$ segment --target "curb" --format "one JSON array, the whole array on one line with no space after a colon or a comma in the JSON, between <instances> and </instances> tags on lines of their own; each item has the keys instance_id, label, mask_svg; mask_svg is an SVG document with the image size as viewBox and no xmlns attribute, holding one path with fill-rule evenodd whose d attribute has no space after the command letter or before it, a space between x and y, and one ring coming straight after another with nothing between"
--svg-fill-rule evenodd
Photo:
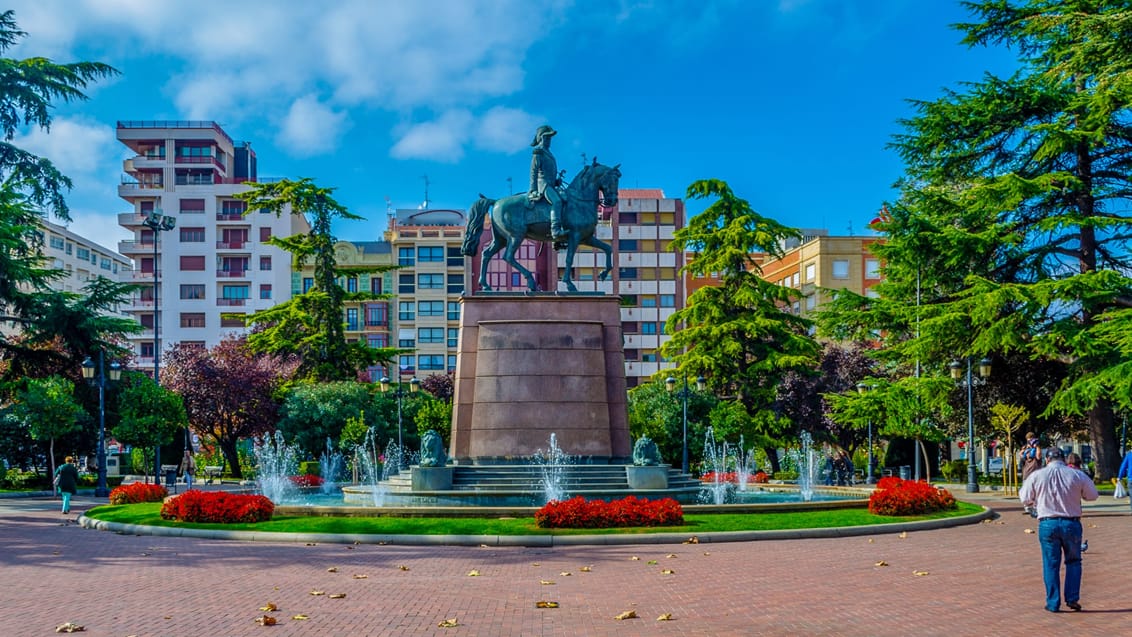
<instances>
[{"instance_id":1,"label":"curb","mask_svg":"<svg viewBox=\"0 0 1132 637\"><path fill-rule=\"evenodd\" d=\"M539 547L605 545L683 544L690 542L687 534L664 533L623 535L539 535L517 536L483 535L400 535L260 532L254 531L229 531L136 525L103 521L88 517L84 514L77 519L82 528L131 535L260 542L402 545L407 546L450 546ZM941 529L979 523L996 515L991 508L982 505L982 511L971 515L918 522L904 522L881 525L807 529L719 532L694 535L698 543L746 542L768 540L828 538L848 537Z\"/></svg>"}]
</instances>

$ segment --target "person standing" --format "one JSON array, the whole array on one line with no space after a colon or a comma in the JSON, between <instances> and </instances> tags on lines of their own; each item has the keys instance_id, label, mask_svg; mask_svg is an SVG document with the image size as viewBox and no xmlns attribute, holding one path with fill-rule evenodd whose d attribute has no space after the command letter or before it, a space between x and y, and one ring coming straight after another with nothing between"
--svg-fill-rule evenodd
<instances>
[{"instance_id":1,"label":"person standing","mask_svg":"<svg viewBox=\"0 0 1132 637\"><path fill-rule=\"evenodd\" d=\"M1113 481L1114 485L1118 481L1122 479L1128 480L1126 487L1132 488L1132 450L1129 450L1125 455L1118 471L1117 477ZM1132 494L1130 494L1128 499L1131 504L1132 502Z\"/></svg>"},{"instance_id":2,"label":"person standing","mask_svg":"<svg viewBox=\"0 0 1132 637\"><path fill-rule=\"evenodd\" d=\"M186 486L186 489L191 489L196 467L191 451L187 449L185 449L183 458L181 462L180 469L183 474Z\"/></svg>"},{"instance_id":3,"label":"person standing","mask_svg":"<svg viewBox=\"0 0 1132 637\"><path fill-rule=\"evenodd\" d=\"M1041 457L1041 450L1039 441L1036 435L1032 432L1027 432L1025 444L1019 454L1021 462L1021 474L1023 483L1031 475L1042 466ZM1030 507L1025 506L1023 510L1023 514L1032 514Z\"/></svg>"},{"instance_id":4,"label":"person standing","mask_svg":"<svg viewBox=\"0 0 1132 637\"><path fill-rule=\"evenodd\" d=\"M71 497L77 493L77 488L79 476L72 456L67 456L64 463L57 468L55 473L54 480L57 491L62 497L62 514L69 514Z\"/></svg>"},{"instance_id":5,"label":"person standing","mask_svg":"<svg viewBox=\"0 0 1132 637\"><path fill-rule=\"evenodd\" d=\"M553 243L562 242L566 237L566 231L561 222L563 200L557 189L561 182L555 157L550 151L551 138L558 133L548 125L542 125L537 130L531 146L533 147L528 198L533 203L545 199L550 205L550 232Z\"/></svg>"},{"instance_id":6,"label":"person standing","mask_svg":"<svg viewBox=\"0 0 1132 637\"><path fill-rule=\"evenodd\" d=\"M1060 571L1063 557L1065 562L1064 599L1066 606L1075 611L1080 611L1081 553L1082 526L1080 520L1082 509L1081 500L1094 501L1099 495L1094 484L1085 474L1065 464L1063 452L1058 447L1050 447L1045 453L1047 463L1045 467L1034 472L1023 483L1018 496L1025 507L1035 507L1039 521L1039 539L1041 546L1046 597L1045 608L1051 612L1059 612L1062 599L1062 591Z\"/></svg>"}]
</instances>

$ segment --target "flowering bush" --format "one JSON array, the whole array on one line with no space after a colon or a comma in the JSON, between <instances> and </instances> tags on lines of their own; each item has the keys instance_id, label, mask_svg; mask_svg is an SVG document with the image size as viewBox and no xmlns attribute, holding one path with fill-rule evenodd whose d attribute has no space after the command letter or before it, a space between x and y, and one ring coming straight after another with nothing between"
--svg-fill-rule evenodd
<instances>
[{"instance_id":1,"label":"flowering bush","mask_svg":"<svg viewBox=\"0 0 1132 637\"><path fill-rule=\"evenodd\" d=\"M261 495L249 495L233 494L221 491L212 491L208 492L192 489L167 501L162 508L161 515L162 519L173 519L184 522L227 523L251 523L271 520L275 505L267 498Z\"/></svg>"},{"instance_id":2,"label":"flowering bush","mask_svg":"<svg viewBox=\"0 0 1132 637\"><path fill-rule=\"evenodd\" d=\"M869 500L869 512L877 515L898 516L917 515L956 508L956 501L950 492L944 489L934 487L926 482L919 482L892 477L887 477L880 480Z\"/></svg>"},{"instance_id":3,"label":"flowering bush","mask_svg":"<svg viewBox=\"0 0 1132 637\"><path fill-rule=\"evenodd\" d=\"M672 497L656 500L639 499L633 496L628 496L620 500L609 502L601 500L586 500L580 495L565 501L551 501L535 513L536 526L543 528L599 528L682 525L684 520L682 508Z\"/></svg>"},{"instance_id":4,"label":"flowering bush","mask_svg":"<svg viewBox=\"0 0 1132 637\"><path fill-rule=\"evenodd\" d=\"M720 482L739 484L739 476L738 472L733 471L718 473ZM766 483L769 479L767 475L764 471L760 470L752 474L748 474L748 482L759 482ZM717 473L713 471L709 471L701 477L701 482L708 483L715 483Z\"/></svg>"},{"instance_id":5,"label":"flowering bush","mask_svg":"<svg viewBox=\"0 0 1132 637\"><path fill-rule=\"evenodd\" d=\"M115 505L150 502L160 502L169 495L167 489L159 484L151 484L139 482L136 482L114 488L109 495L109 503Z\"/></svg>"},{"instance_id":6,"label":"flowering bush","mask_svg":"<svg viewBox=\"0 0 1132 637\"><path fill-rule=\"evenodd\" d=\"M294 485L301 488L306 487L319 487L324 483L324 479L319 476L311 474L300 475L290 476L289 479Z\"/></svg>"},{"instance_id":7,"label":"flowering bush","mask_svg":"<svg viewBox=\"0 0 1132 637\"><path fill-rule=\"evenodd\" d=\"M752 477L753 482L758 483L769 483L769 477L767 473L761 470L755 473Z\"/></svg>"}]
</instances>

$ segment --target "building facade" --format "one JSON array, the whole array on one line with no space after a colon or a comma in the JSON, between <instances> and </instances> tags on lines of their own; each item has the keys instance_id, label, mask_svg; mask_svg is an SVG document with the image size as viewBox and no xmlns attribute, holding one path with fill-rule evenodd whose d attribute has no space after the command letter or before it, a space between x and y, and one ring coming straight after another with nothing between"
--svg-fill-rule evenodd
<instances>
[{"instance_id":1,"label":"building facade","mask_svg":"<svg viewBox=\"0 0 1132 637\"><path fill-rule=\"evenodd\" d=\"M311 229L302 215L285 214L278 216L261 211L245 214L247 205L233 196L249 189L243 182L257 182L257 159L249 143L234 141L213 121L120 121L117 125L117 139L137 154L124 161L124 176L118 192L132 209L119 215L119 225L134 233L133 239L121 242L118 250L138 264L128 280L158 285L138 293L126 309L143 325L143 331L132 338L136 366L146 370L154 363L156 325L162 350L180 342L212 347L227 335L247 333L243 317L289 299L292 286L291 258L287 252L266 243L269 238L307 232ZM158 232L145 222L155 217L171 217L175 226Z\"/></svg>"},{"instance_id":2,"label":"building facade","mask_svg":"<svg viewBox=\"0 0 1132 637\"><path fill-rule=\"evenodd\" d=\"M848 290L863 296L873 296L872 287L881 281L880 260L869 251L870 246L883 239L870 236L828 236L823 230L807 230L799 244L785 246L785 251L780 258L766 257L761 262L762 278L799 291L800 296L791 309L794 313L805 316L830 300L830 290Z\"/></svg>"}]
</instances>

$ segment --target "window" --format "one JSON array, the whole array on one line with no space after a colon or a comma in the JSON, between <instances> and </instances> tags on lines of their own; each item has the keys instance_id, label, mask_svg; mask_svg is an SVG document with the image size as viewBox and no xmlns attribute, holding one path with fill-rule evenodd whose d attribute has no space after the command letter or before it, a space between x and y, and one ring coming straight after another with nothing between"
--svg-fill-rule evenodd
<instances>
[{"instance_id":1,"label":"window","mask_svg":"<svg viewBox=\"0 0 1132 637\"><path fill-rule=\"evenodd\" d=\"M457 356L451 354L447 356L447 371L454 371L456 368L456 364Z\"/></svg>"},{"instance_id":2,"label":"window","mask_svg":"<svg viewBox=\"0 0 1132 637\"><path fill-rule=\"evenodd\" d=\"M90 259L90 263L93 265L98 263L98 255L92 252Z\"/></svg>"},{"instance_id":3,"label":"window","mask_svg":"<svg viewBox=\"0 0 1132 637\"><path fill-rule=\"evenodd\" d=\"M183 227L179 229L180 238L180 242L185 243L203 243L205 240L205 229L202 227Z\"/></svg>"},{"instance_id":4,"label":"window","mask_svg":"<svg viewBox=\"0 0 1132 637\"><path fill-rule=\"evenodd\" d=\"M69 242L67 242L65 248L65 254L70 255L72 254L73 250L73 244Z\"/></svg>"},{"instance_id":5,"label":"window","mask_svg":"<svg viewBox=\"0 0 1132 637\"><path fill-rule=\"evenodd\" d=\"M419 370L435 371L444 369L444 355L418 355Z\"/></svg>"},{"instance_id":6,"label":"window","mask_svg":"<svg viewBox=\"0 0 1132 637\"><path fill-rule=\"evenodd\" d=\"M359 310L355 307L350 307L345 310L346 316L346 329L350 331L357 331L360 329L359 316Z\"/></svg>"},{"instance_id":7,"label":"window","mask_svg":"<svg viewBox=\"0 0 1132 637\"><path fill-rule=\"evenodd\" d=\"M377 303L375 304L370 304L366 306L366 326L383 326L387 324L387 305L384 303Z\"/></svg>"},{"instance_id":8,"label":"window","mask_svg":"<svg viewBox=\"0 0 1132 637\"><path fill-rule=\"evenodd\" d=\"M804 271L805 277L804 277L806 282L813 282L815 279L815 263L809 263L805 265Z\"/></svg>"},{"instance_id":9,"label":"window","mask_svg":"<svg viewBox=\"0 0 1132 637\"><path fill-rule=\"evenodd\" d=\"M405 266L410 266L415 265L414 252L413 247L398 247L398 265Z\"/></svg>"},{"instance_id":10,"label":"window","mask_svg":"<svg viewBox=\"0 0 1132 637\"><path fill-rule=\"evenodd\" d=\"M205 286L202 284L180 284L180 299L191 300L199 300L205 298ZM149 294L150 298L147 300L152 301L152 289ZM143 301L145 296L143 293Z\"/></svg>"},{"instance_id":11,"label":"window","mask_svg":"<svg viewBox=\"0 0 1132 637\"><path fill-rule=\"evenodd\" d=\"M154 342L142 342L140 348L140 356L146 358L153 358L154 354ZM152 328L152 324L148 327Z\"/></svg>"},{"instance_id":12,"label":"window","mask_svg":"<svg viewBox=\"0 0 1132 637\"><path fill-rule=\"evenodd\" d=\"M447 328L447 347L454 348L458 346L459 328Z\"/></svg>"},{"instance_id":13,"label":"window","mask_svg":"<svg viewBox=\"0 0 1132 637\"><path fill-rule=\"evenodd\" d=\"M646 322L641 324L641 330L642 334L657 334L657 324L654 322Z\"/></svg>"},{"instance_id":14,"label":"window","mask_svg":"<svg viewBox=\"0 0 1132 637\"><path fill-rule=\"evenodd\" d=\"M626 361L634 361L638 360L639 356L639 350L635 349L624 349L624 357Z\"/></svg>"},{"instance_id":15,"label":"window","mask_svg":"<svg viewBox=\"0 0 1132 637\"><path fill-rule=\"evenodd\" d=\"M51 235L49 241L51 248L63 250L65 246L65 241L62 237Z\"/></svg>"},{"instance_id":16,"label":"window","mask_svg":"<svg viewBox=\"0 0 1132 637\"><path fill-rule=\"evenodd\" d=\"M398 338L398 348L415 348L416 343L414 338Z\"/></svg>"},{"instance_id":17,"label":"window","mask_svg":"<svg viewBox=\"0 0 1132 637\"><path fill-rule=\"evenodd\" d=\"M675 307L675 295L666 295L662 294L660 297L660 306L668 308L669 307Z\"/></svg>"},{"instance_id":18,"label":"window","mask_svg":"<svg viewBox=\"0 0 1132 637\"><path fill-rule=\"evenodd\" d=\"M464 256L460 253L461 247L451 246L447 248L447 267L462 267L464 264Z\"/></svg>"},{"instance_id":19,"label":"window","mask_svg":"<svg viewBox=\"0 0 1132 637\"><path fill-rule=\"evenodd\" d=\"M272 260L271 256L261 256L259 260L259 269L262 271L268 271L272 270Z\"/></svg>"},{"instance_id":20,"label":"window","mask_svg":"<svg viewBox=\"0 0 1132 637\"><path fill-rule=\"evenodd\" d=\"M460 306L459 302L450 301L447 305L447 319L451 321L456 321L460 320Z\"/></svg>"},{"instance_id":21,"label":"window","mask_svg":"<svg viewBox=\"0 0 1132 637\"><path fill-rule=\"evenodd\" d=\"M259 227L259 239L261 242L265 242L269 240L272 236L272 227Z\"/></svg>"},{"instance_id":22,"label":"window","mask_svg":"<svg viewBox=\"0 0 1132 637\"><path fill-rule=\"evenodd\" d=\"M413 274L409 273L402 273L398 275L398 294L411 294L415 292L415 279Z\"/></svg>"},{"instance_id":23,"label":"window","mask_svg":"<svg viewBox=\"0 0 1132 637\"><path fill-rule=\"evenodd\" d=\"M227 218L241 218L248 208L246 202L237 200L223 200L221 203L221 215Z\"/></svg>"},{"instance_id":24,"label":"window","mask_svg":"<svg viewBox=\"0 0 1132 637\"><path fill-rule=\"evenodd\" d=\"M444 274L418 274L417 283L420 289L442 289L444 282Z\"/></svg>"},{"instance_id":25,"label":"window","mask_svg":"<svg viewBox=\"0 0 1132 637\"><path fill-rule=\"evenodd\" d=\"M452 294L458 294L464 291L464 274L449 274L447 277L447 293Z\"/></svg>"},{"instance_id":26,"label":"window","mask_svg":"<svg viewBox=\"0 0 1132 637\"><path fill-rule=\"evenodd\" d=\"M799 273L795 271L792 275L791 279L792 283L792 287L797 288L799 285Z\"/></svg>"},{"instance_id":27,"label":"window","mask_svg":"<svg viewBox=\"0 0 1132 637\"><path fill-rule=\"evenodd\" d=\"M849 279L849 260L838 259L832 261L832 278L837 279Z\"/></svg>"},{"instance_id":28,"label":"window","mask_svg":"<svg viewBox=\"0 0 1132 637\"><path fill-rule=\"evenodd\" d=\"M638 224L638 216L636 212L618 212L618 224Z\"/></svg>"},{"instance_id":29,"label":"window","mask_svg":"<svg viewBox=\"0 0 1132 637\"><path fill-rule=\"evenodd\" d=\"M85 260L89 259L90 254L90 250L86 248L80 247L76 249L76 257L81 260Z\"/></svg>"},{"instance_id":30,"label":"window","mask_svg":"<svg viewBox=\"0 0 1132 637\"><path fill-rule=\"evenodd\" d=\"M238 328L246 327L246 315L244 314L222 313L220 323L221 327Z\"/></svg>"},{"instance_id":31,"label":"window","mask_svg":"<svg viewBox=\"0 0 1132 637\"><path fill-rule=\"evenodd\" d=\"M205 199L182 199L180 202L180 213L185 214L203 214L205 211ZM145 204L151 202L143 202L142 206L143 206L142 212L145 213Z\"/></svg>"},{"instance_id":32,"label":"window","mask_svg":"<svg viewBox=\"0 0 1132 637\"><path fill-rule=\"evenodd\" d=\"M205 327L205 315L202 313L180 313L180 327L185 328L201 328Z\"/></svg>"},{"instance_id":33,"label":"window","mask_svg":"<svg viewBox=\"0 0 1132 637\"><path fill-rule=\"evenodd\" d=\"M865 259L865 278L874 279L880 279L879 260L875 259Z\"/></svg>"},{"instance_id":34,"label":"window","mask_svg":"<svg viewBox=\"0 0 1132 637\"><path fill-rule=\"evenodd\" d=\"M241 285L224 285L222 288L222 299L237 300L249 298L249 286Z\"/></svg>"},{"instance_id":35,"label":"window","mask_svg":"<svg viewBox=\"0 0 1132 637\"><path fill-rule=\"evenodd\" d=\"M259 289L259 299L272 299L272 284L260 284Z\"/></svg>"},{"instance_id":36,"label":"window","mask_svg":"<svg viewBox=\"0 0 1132 637\"><path fill-rule=\"evenodd\" d=\"M634 307L638 305L638 299L637 295L629 295L621 295L620 300L620 307Z\"/></svg>"},{"instance_id":37,"label":"window","mask_svg":"<svg viewBox=\"0 0 1132 637\"><path fill-rule=\"evenodd\" d=\"M642 362L658 362L657 355L654 350L647 350L641 355Z\"/></svg>"},{"instance_id":38,"label":"window","mask_svg":"<svg viewBox=\"0 0 1132 637\"><path fill-rule=\"evenodd\" d=\"M100 262L99 264L101 269L106 270L111 270L111 262L109 258L100 258Z\"/></svg>"},{"instance_id":39,"label":"window","mask_svg":"<svg viewBox=\"0 0 1132 637\"><path fill-rule=\"evenodd\" d=\"M205 271L205 256L180 256L180 271Z\"/></svg>"},{"instance_id":40,"label":"window","mask_svg":"<svg viewBox=\"0 0 1132 637\"><path fill-rule=\"evenodd\" d=\"M617 249L620 251L632 251L634 252L638 250L638 241L634 239L618 239Z\"/></svg>"},{"instance_id":41,"label":"window","mask_svg":"<svg viewBox=\"0 0 1132 637\"><path fill-rule=\"evenodd\" d=\"M302 281L302 293L307 293L313 286L313 277L304 277Z\"/></svg>"},{"instance_id":42,"label":"window","mask_svg":"<svg viewBox=\"0 0 1132 637\"><path fill-rule=\"evenodd\" d=\"M410 321L415 319L414 303L411 301L398 301L398 319L401 321Z\"/></svg>"},{"instance_id":43,"label":"window","mask_svg":"<svg viewBox=\"0 0 1132 637\"><path fill-rule=\"evenodd\" d=\"M639 332L639 324L635 321L627 321L622 323L622 329L623 333L630 334L634 334Z\"/></svg>"},{"instance_id":44,"label":"window","mask_svg":"<svg viewBox=\"0 0 1132 637\"><path fill-rule=\"evenodd\" d=\"M417 313L422 317L444 316L444 302L437 300L435 301L419 301L417 307Z\"/></svg>"},{"instance_id":45,"label":"window","mask_svg":"<svg viewBox=\"0 0 1132 637\"><path fill-rule=\"evenodd\" d=\"M358 290L358 281L357 277L349 277L346 281L346 289L348 293L356 293Z\"/></svg>"},{"instance_id":46,"label":"window","mask_svg":"<svg viewBox=\"0 0 1132 637\"><path fill-rule=\"evenodd\" d=\"M638 277L638 272L636 268L619 268L619 278L623 280L636 280Z\"/></svg>"},{"instance_id":47,"label":"window","mask_svg":"<svg viewBox=\"0 0 1132 637\"><path fill-rule=\"evenodd\" d=\"M143 314L139 316L139 321L143 328L149 329L153 329L154 325L154 316L151 312L150 314Z\"/></svg>"},{"instance_id":48,"label":"window","mask_svg":"<svg viewBox=\"0 0 1132 637\"><path fill-rule=\"evenodd\" d=\"M657 297L653 295L644 295L640 297L640 306L646 308L653 308L657 307Z\"/></svg>"},{"instance_id":49,"label":"window","mask_svg":"<svg viewBox=\"0 0 1132 637\"><path fill-rule=\"evenodd\" d=\"M379 275L373 275L370 279L370 290L372 294L383 294L383 278Z\"/></svg>"},{"instance_id":50,"label":"window","mask_svg":"<svg viewBox=\"0 0 1132 637\"><path fill-rule=\"evenodd\" d=\"M427 262L431 263L444 261L444 250L443 246L420 246L417 250L417 260L423 263Z\"/></svg>"},{"instance_id":51,"label":"window","mask_svg":"<svg viewBox=\"0 0 1132 637\"><path fill-rule=\"evenodd\" d=\"M195 158L204 158L211 157L212 153L212 150L210 146L197 146L183 145L178 147L176 153L178 157Z\"/></svg>"},{"instance_id":52,"label":"window","mask_svg":"<svg viewBox=\"0 0 1132 637\"><path fill-rule=\"evenodd\" d=\"M418 342L423 344L426 343L431 344L444 342L444 328L418 328L417 337Z\"/></svg>"},{"instance_id":53,"label":"window","mask_svg":"<svg viewBox=\"0 0 1132 637\"><path fill-rule=\"evenodd\" d=\"M371 334L366 337L368 346L372 348L383 348L388 347L388 334Z\"/></svg>"},{"instance_id":54,"label":"window","mask_svg":"<svg viewBox=\"0 0 1132 637\"><path fill-rule=\"evenodd\" d=\"M805 297L805 304L806 310L813 310L816 305L816 295L809 295Z\"/></svg>"}]
</instances>

